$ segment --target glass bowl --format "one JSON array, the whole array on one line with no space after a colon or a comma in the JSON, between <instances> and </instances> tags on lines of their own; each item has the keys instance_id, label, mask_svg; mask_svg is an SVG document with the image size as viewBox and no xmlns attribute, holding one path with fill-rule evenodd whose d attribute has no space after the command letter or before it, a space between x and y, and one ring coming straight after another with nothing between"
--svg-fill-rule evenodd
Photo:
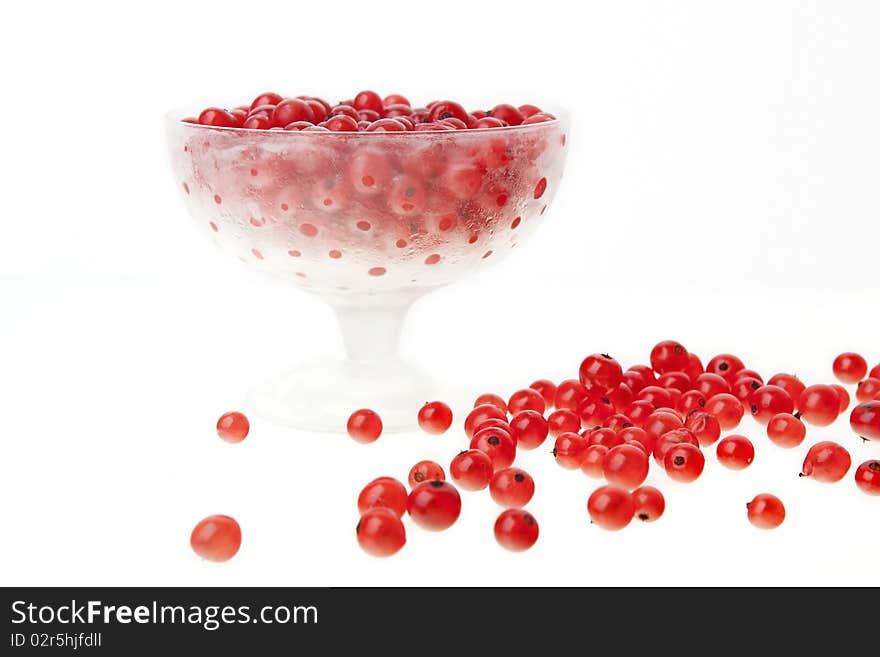
<instances>
[{"instance_id":1,"label":"glass bowl","mask_svg":"<svg viewBox=\"0 0 880 657\"><path fill-rule=\"evenodd\" d=\"M254 389L248 399L256 412L278 422L309 430L343 432L350 412L367 405L381 414L387 432L414 428L418 409L437 392L433 381L398 357L397 347L406 312L412 302L431 290L453 282L504 257L539 226L558 187L566 158L567 119L514 127L462 130L399 132L326 132L219 128L182 122L183 112L173 112L165 119L173 172L191 216L215 244L260 272L322 297L336 311L346 351L344 360L306 364Z\"/></svg>"}]
</instances>

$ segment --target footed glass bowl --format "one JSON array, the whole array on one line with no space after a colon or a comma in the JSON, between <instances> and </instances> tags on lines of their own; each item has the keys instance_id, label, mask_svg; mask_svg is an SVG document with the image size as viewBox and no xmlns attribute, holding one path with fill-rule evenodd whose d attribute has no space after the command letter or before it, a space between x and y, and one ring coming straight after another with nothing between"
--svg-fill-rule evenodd
<instances>
[{"instance_id":1,"label":"footed glass bowl","mask_svg":"<svg viewBox=\"0 0 880 657\"><path fill-rule=\"evenodd\" d=\"M347 353L345 359L302 366L254 389L249 398L255 411L276 421L303 429L341 432L351 411L366 406L380 412L387 432L414 428L419 407L437 394L433 381L398 357L397 346L405 315L412 302L432 289L457 280L505 256L540 224L559 184L565 162L567 122L563 119L516 127L446 131L352 133L219 128L181 122L182 112L168 115L167 128L174 175L191 215L213 242L257 270L323 297L336 311Z\"/></svg>"}]
</instances>

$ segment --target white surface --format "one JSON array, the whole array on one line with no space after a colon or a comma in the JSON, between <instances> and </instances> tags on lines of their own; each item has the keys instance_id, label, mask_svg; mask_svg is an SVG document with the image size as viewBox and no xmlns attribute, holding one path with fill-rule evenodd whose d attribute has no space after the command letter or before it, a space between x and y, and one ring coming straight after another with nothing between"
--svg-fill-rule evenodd
<instances>
[{"instance_id":1,"label":"white surface","mask_svg":"<svg viewBox=\"0 0 880 657\"><path fill-rule=\"evenodd\" d=\"M793 369L809 382L828 381L835 353L854 348L879 362L877 268L880 87L876 85L878 6L870 2L588 2L576 18L567 3L447 3L441 9L393 1L371 9L338 3L357 20L337 21L318 6L265 2L257 15L232 2L193 3L135 13L110 3L54 4L51 22L37 6L16 5L0 34L5 83L0 92L5 218L0 250L0 493L4 518L0 580L4 584L291 584L880 584L865 556L880 538L878 503L847 481L828 487L796 477L806 447L788 452L773 447L753 424L744 425L759 454L746 472L725 472L711 457L705 475L692 486L672 485L657 471L650 476L667 493L668 513L660 522L611 534L589 526L584 505L595 481L557 467L545 447L520 459L538 481L531 509L541 525L541 539L528 554L510 555L496 546L490 532L497 510L487 494L466 494L462 518L450 532L429 535L408 524L409 542L397 557L380 562L361 553L353 538L360 485L382 473L404 478L412 462L433 456L445 465L465 442L459 431L440 437L401 434L364 447L343 436L297 434L252 418L252 435L237 447L218 441L212 427L221 412L243 406L249 386L335 345L328 338L333 316L319 301L259 279L215 252L191 226L166 167L160 116L172 105L244 100L266 89L340 97L366 86L422 99L448 94L481 103L546 99L574 110L567 175L546 227L510 259L479 277L431 295L416 305L406 335L407 352L432 372L478 391L509 392L539 377L571 377L584 354L609 350L627 364L643 361L656 340L674 336L705 357L732 350L764 374ZM243 524L244 546L232 563L202 564L188 549L188 535L195 522L209 513L230 513ZM764 490L783 498L790 516L776 532L755 531L745 520L745 502ZM861 444L842 422L807 439L834 438L851 448L855 463L880 455L880 446Z\"/></svg>"}]
</instances>

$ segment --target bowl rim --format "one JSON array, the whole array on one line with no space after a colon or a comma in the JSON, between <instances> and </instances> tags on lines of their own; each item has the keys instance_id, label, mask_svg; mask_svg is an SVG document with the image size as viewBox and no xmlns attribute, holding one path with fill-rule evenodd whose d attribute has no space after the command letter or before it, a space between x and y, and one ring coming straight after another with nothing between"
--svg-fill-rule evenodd
<instances>
[{"instance_id":1,"label":"bowl rim","mask_svg":"<svg viewBox=\"0 0 880 657\"><path fill-rule=\"evenodd\" d=\"M231 134L254 135L288 135L327 136L332 135L336 138L368 138L381 137L397 139L412 139L416 135L444 135L451 138L475 134L507 134L514 132L540 131L553 126L566 126L569 122L569 114L565 109L555 108L548 110L556 117L549 121L524 125L450 130L432 130L387 132L381 131L367 132L363 131L349 132L261 129L234 127L211 126L182 121L184 117L189 117L200 113L191 106L184 106L166 112L164 119L169 126L175 125L196 131L226 132Z\"/></svg>"}]
</instances>

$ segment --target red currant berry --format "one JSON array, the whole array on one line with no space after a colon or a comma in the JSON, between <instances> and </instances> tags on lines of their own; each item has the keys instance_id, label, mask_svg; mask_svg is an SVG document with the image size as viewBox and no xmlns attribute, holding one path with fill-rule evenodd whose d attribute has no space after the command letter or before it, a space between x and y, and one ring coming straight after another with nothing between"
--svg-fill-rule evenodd
<instances>
[{"instance_id":1,"label":"red currant berry","mask_svg":"<svg viewBox=\"0 0 880 657\"><path fill-rule=\"evenodd\" d=\"M721 428L717 418L709 413L696 411L689 414L685 421L685 427L693 433L701 446L707 446L713 444L719 439L721 432Z\"/></svg>"},{"instance_id":2,"label":"red currant berry","mask_svg":"<svg viewBox=\"0 0 880 657\"><path fill-rule=\"evenodd\" d=\"M603 392L615 387L623 381L623 371L621 366L617 361L607 354L593 354L582 361L579 371L579 381L589 390L596 389Z\"/></svg>"},{"instance_id":3,"label":"red currant berry","mask_svg":"<svg viewBox=\"0 0 880 657\"><path fill-rule=\"evenodd\" d=\"M652 453L657 463L663 465L666 454L671 448L683 444L690 444L699 448L699 441L690 429L683 427L682 428L674 429L664 434L658 439L655 442Z\"/></svg>"},{"instance_id":4,"label":"red currant berry","mask_svg":"<svg viewBox=\"0 0 880 657\"><path fill-rule=\"evenodd\" d=\"M479 396L474 403L474 407L488 404L489 405L495 406L504 413L506 419L507 407L506 401L498 395L491 393L486 393Z\"/></svg>"},{"instance_id":5,"label":"red currant berry","mask_svg":"<svg viewBox=\"0 0 880 657\"><path fill-rule=\"evenodd\" d=\"M232 558L239 550L242 538L239 524L231 517L224 515L213 515L205 518L196 525L191 534L190 543L193 551L203 559L218 562L225 562Z\"/></svg>"},{"instance_id":6,"label":"red currant berry","mask_svg":"<svg viewBox=\"0 0 880 657\"><path fill-rule=\"evenodd\" d=\"M623 488L613 485L606 485L597 489L590 495L587 506L591 522L606 530L619 530L627 526L631 521L635 513L635 505L631 494Z\"/></svg>"},{"instance_id":7,"label":"red currant berry","mask_svg":"<svg viewBox=\"0 0 880 657\"><path fill-rule=\"evenodd\" d=\"M253 101L250 106L251 109L264 105L276 105L283 100L282 96L273 92L266 92L257 96Z\"/></svg>"},{"instance_id":8,"label":"red currant berry","mask_svg":"<svg viewBox=\"0 0 880 657\"><path fill-rule=\"evenodd\" d=\"M530 548L538 540L539 530L537 522L531 514L519 509L509 509L502 512L496 520L494 527L494 534L497 542L505 549L516 552L524 551Z\"/></svg>"},{"instance_id":9,"label":"red currant berry","mask_svg":"<svg viewBox=\"0 0 880 657\"><path fill-rule=\"evenodd\" d=\"M403 484L393 477L378 477L367 484L362 490L358 497L358 509L361 514L372 508L388 508L395 512L401 518L406 511L408 493Z\"/></svg>"},{"instance_id":10,"label":"red currant berry","mask_svg":"<svg viewBox=\"0 0 880 657\"><path fill-rule=\"evenodd\" d=\"M738 377L731 389L731 393L744 405L748 404L753 394L764 385L759 379L750 376Z\"/></svg>"},{"instance_id":11,"label":"red currant berry","mask_svg":"<svg viewBox=\"0 0 880 657\"><path fill-rule=\"evenodd\" d=\"M701 374L705 372L703 365L699 357L695 354L689 352L688 359L688 366L683 370L689 377L693 381Z\"/></svg>"},{"instance_id":12,"label":"red currant berry","mask_svg":"<svg viewBox=\"0 0 880 657\"><path fill-rule=\"evenodd\" d=\"M422 482L436 480L445 481L445 474L442 467L438 463L428 460L417 462L411 469L408 476L408 482L411 488L413 488Z\"/></svg>"},{"instance_id":13,"label":"red currant berry","mask_svg":"<svg viewBox=\"0 0 880 657\"><path fill-rule=\"evenodd\" d=\"M701 411L705 408L706 402L706 397L698 391L694 390L691 390L684 393L676 405L676 409L686 415L693 411Z\"/></svg>"},{"instance_id":14,"label":"red currant berry","mask_svg":"<svg viewBox=\"0 0 880 657\"><path fill-rule=\"evenodd\" d=\"M644 385L653 385L657 380L657 374L652 368L646 365L634 365L629 368L626 373L633 373L639 376L644 381Z\"/></svg>"},{"instance_id":15,"label":"red currant berry","mask_svg":"<svg viewBox=\"0 0 880 657\"><path fill-rule=\"evenodd\" d=\"M587 445L602 445L609 449L625 443L616 430L605 428L600 427L592 430L586 431L581 434L587 441Z\"/></svg>"},{"instance_id":16,"label":"red currant berry","mask_svg":"<svg viewBox=\"0 0 880 657\"><path fill-rule=\"evenodd\" d=\"M690 377L686 373L674 371L665 373L658 378L657 386L667 389L675 389L682 393L690 391L692 387L692 382Z\"/></svg>"},{"instance_id":17,"label":"red currant berry","mask_svg":"<svg viewBox=\"0 0 880 657\"><path fill-rule=\"evenodd\" d=\"M551 436L556 437L562 433L571 432L579 432L581 428L581 423L579 415L571 410L564 409L555 411L547 417L548 430Z\"/></svg>"},{"instance_id":18,"label":"red currant berry","mask_svg":"<svg viewBox=\"0 0 880 657\"><path fill-rule=\"evenodd\" d=\"M653 404L647 401L641 400L636 400L629 405L623 412L632 421L635 426L643 426L647 420L656 410Z\"/></svg>"},{"instance_id":19,"label":"red currant berry","mask_svg":"<svg viewBox=\"0 0 880 657\"><path fill-rule=\"evenodd\" d=\"M857 383L863 379L868 371L868 366L866 360L859 354L850 352L846 352L838 356L833 363L833 371L835 375L841 382L850 384Z\"/></svg>"},{"instance_id":20,"label":"red currant berry","mask_svg":"<svg viewBox=\"0 0 880 657\"><path fill-rule=\"evenodd\" d=\"M811 477L817 481L825 483L834 483L841 480L851 467L851 458L849 452L839 444L829 441L822 441L811 447L805 458L800 476L805 477Z\"/></svg>"},{"instance_id":21,"label":"red currant berry","mask_svg":"<svg viewBox=\"0 0 880 657\"><path fill-rule=\"evenodd\" d=\"M368 409L360 409L351 414L347 423L347 431L350 437L357 442L362 443L371 443L377 440L381 434L383 428L381 419L377 413Z\"/></svg>"},{"instance_id":22,"label":"red currant berry","mask_svg":"<svg viewBox=\"0 0 880 657\"><path fill-rule=\"evenodd\" d=\"M771 494L763 493L754 497L752 501L747 504L747 512L749 521L756 527L763 529L772 529L781 525L785 518L785 509L783 504L779 498Z\"/></svg>"},{"instance_id":23,"label":"red currant berry","mask_svg":"<svg viewBox=\"0 0 880 657\"><path fill-rule=\"evenodd\" d=\"M451 484L445 481L433 480L418 484L411 492L408 498L408 511L414 522L426 530L439 531L449 528L456 521L460 514L461 508L461 500L457 489Z\"/></svg>"},{"instance_id":24,"label":"red currant berry","mask_svg":"<svg viewBox=\"0 0 880 657\"><path fill-rule=\"evenodd\" d=\"M456 118L466 123L468 118L468 114L460 104L452 101L440 101L430 107L427 119L430 122L438 121L450 118Z\"/></svg>"},{"instance_id":25,"label":"red currant berry","mask_svg":"<svg viewBox=\"0 0 880 657\"><path fill-rule=\"evenodd\" d=\"M579 381L570 379L561 382L557 387L554 406L558 409L576 410L578 406L589 394L585 387Z\"/></svg>"},{"instance_id":26,"label":"red currant berry","mask_svg":"<svg viewBox=\"0 0 880 657\"><path fill-rule=\"evenodd\" d=\"M240 125L238 119L230 112L226 110L218 108L207 108L201 112L198 118L198 124L219 127L237 127Z\"/></svg>"},{"instance_id":27,"label":"red currant berry","mask_svg":"<svg viewBox=\"0 0 880 657\"><path fill-rule=\"evenodd\" d=\"M623 410L634 400L635 396L628 385L624 383L620 383L614 388L606 392L605 396L611 403L614 408L619 412Z\"/></svg>"},{"instance_id":28,"label":"red currant berry","mask_svg":"<svg viewBox=\"0 0 880 657\"><path fill-rule=\"evenodd\" d=\"M588 476L595 478L600 478L604 477L603 468L604 459L610 448L600 444L587 445L584 455L584 459L580 467L581 471Z\"/></svg>"},{"instance_id":29,"label":"red currant berry","mask_svg":"<svg viewBox=\"0 0 880 657\"><path fill-rule=\"evenodd\" d=\"M806 428L803 422L797 417L788 413L782 413L773 417L767 425L767 433L770 440L779 447L790 448L799 446L803 441L806 435Z\"/></svg>"},{"instance_id":30,"label":"red currant berry","mask_svg":"<svg viewBox=\"0 0 880 657\"><path fill-rule=\"evenodd\" d=\"M357 110L370 110L379 113L383 112L384 106L381 97L373 91L362 91L353 98L353 107Z\"/></svg>"},{"instance_id":31,"label":"red currant berry","mask_svg":"<svg viewBox=\"0 0 880 657\"><path fill-rule=\"evenodd\" d=\"M461 452L453 459L450 465L450 475L453 481L460 487L469 491L484 490L489 484L493 471L491 459L482 450L470 449Z\"/></svg>"},{"instance_id":32,"label":"red currant berry","mask_svg":"<svg viewBox=\"0 0 880 657\"><path fill-rule=\"evenodd\" d=\"M421 429L428 433L438 435L446 432L452 424L453 419L453 415L449 406L443 402L436 401L425 404L418 413L418 423Z\"/></svg>"},{"instance_id":33,"label":"red currant berry","mask_svg":"<svg viewBox=\"0 0 880 657\"><path fill-rule=\"evenodd\" d=\"M554 382L545 379L541 379L532 383L529 387L530 388L538 392L544 399L546 408L548 409L553 407L555 403L555 399L557 388Z\"/></svg>"},{"instance_id":34,"label":"red currant berry","mask_svg":"<svg viewBox=\"0 0 880 657\"><path fill-rule=\"evenodd\" d=\"M671 371L683 371L688 367L689 363L688 351L684 346L675 341L667 340L659 343L652 349L650 357L651 366L654 371L661 374Z\"/></svg>"},{"instance_id":35,"label":"red currant berry","mask_svg":"<svg viewBox=\"0 0 880 657\"><path fill-rule=\"evenodd\" d=\"M869 377L859 383L856 392L856 397L858 401L863 402L880 399L880 378Z\"/></svg>"},{"instance_id":36,"label":"red currant berry","mask_svg":"<svg viewBox=\"0 0 880 657\"><path fill-rule=\"evenodd\" d=\"M481 424L490 419L496 419L507 422L507 416L506 411L493 404L485 403L480 403L467 415L464 425L465 432L468 438L472 438ZM476 401L483 399L487 395L484 395Z\"/></svg>"},{"instance_id":37,"label":"red currant berry","mask_svg":"<svg viewBox=\"0 0 880 657\"><path fill-rule=\"evenodd\" d=\"M238 443L244 440L249 432L249 422L246 416L239 412L227 412L220 417L217 423L216 428L218 434L221 439L230 443Z\"/></svg>"},{"instance_id":38,"label":"red currant berry","mask_svg":"<svg viewBox=\"0 0 880 657\"><path fill-rule=\"evenodd\" d=\"M494 501L503 507L523 507L531 500L535 488L533 478L526 472L518 468L505 468L494 473L489 485L491 495Z\"/></svg>"},{"instance_id":39,"label":"red currant berry","mask_svg":"<svg viewBox=\"0 0 880 657\"><path fill-rule=\"evenodd\" d=\"M488 116L493 117L505 122L511 126L516 126L522 124L525 118L518 108L508 104L499 104L487 112Z\"/></svg>"},{"instance_id":40,"label":"red currant berry","mask_svg":"<svg viewBox=\"0 0 880 657\"><path fill-rule=\"evenodd\" d=\"M839 415L839 398L836 391L829 386L820 384L807 387L799 396L797 404L801 419L817 426L827 426L833 423Z\"/></svg>"},{"instance_id":41,"label":"red currant berry","mask_svg":"<svg viewBox=\"0 0 880 657\"><path fill-rule=\"evenodd\" d=\"M850 423L854 432L865 440L876 440L880 441L880 401L875 400L866 402L856 406L850 416Z\"/></svg>"},{"instance_id":42,"label":"red currant berry","mask_svg":"<svg viewBox=\"0 0 880 657\"><path fill-rule=\"evenodd\" d=\"M367 126L365 130L367 132L403 132L407 130L405 123L399 119L383 118L374 121Z\"/></svg>"},{"instance_id":43,"label":"red currant berry","mask_svg":"<svg viewBox=\"0 0 880 657\"><path fill-rule=\"evenodd\" d=\"M530 388L526 388L513 393L507 403L509 413L513 415L525 410L532 410L543 415L545 408L545 402L543 396L538 392Z\"/></svg>"},{"instance_id":44,"label":"red currant berry","mask_svg":"<svg viewBox=\"0 0 880 657\"><path fill-rule=\"evenodd\" d=\"M612 415L605 419L602 426L619 432L621 429L634 426L628 417L620 413Z\"/></svg>"},{"instance_id":45,"label":"red currant berry","mask_svg":"<svg viewBox=\"0 0 880 657\"><path fill-rule=\"evenodd\" d=\"M880 380L880 364L879 364L873 368L868 374L868 378L872 378Z\"/></svg>"},{"instance_id":46,"label":"red currant berry","mask_svg":"<svg viewBox=\"0 0 880 657\"><path fill-rule=\"evenodd\" d=\"M470 449L477 449L486 453L492 462L494 471L511 466L516 457L516 443L511 434L503 429L494 427L487 427L474 434L470 444Z\"/></svg>"},{"instance_id":47,"label":"red currant berry","mask_svg":"<svg viewBox=\"0 0 880 657\"><path fill-rule=\"evenodd\" d=\"M666 409L673 409L674 405L672 396L670 392L664 388L653 386L647 386L640 391L637 396L637 400L646 401L650 403L657 409L665 408Z\"/></svg>"},{"instance_id":48,"label":"red currant berry","mask_svg":"<svg viewBox=\"0 0 880 657\"><path fill-rule=\"evenodd\" d=\"M272 128L271 121L267 116L261 115L257 115L246 119L242 124L242 127L246 129L265 130Z\"/></svg>"},{"instance_id":49,"label":"red currant berry","mask_svg":"<svg viewBox=\"0 0 880 657\"><path fill-rule=\"evenodd\" d=\"M652 438L656 440L665 434L675 429L682 428L684 424L678 414L670 410L660 410L654 412L647 418L642 427L648 434Z\"/></svg>"},{"instance_id":50,"label":"red currant berry","mask_svg":"<svg viewBox=\"0 0 880 657\"><path fill-rule=\"evenodd\" d=\"M476 129L485 128L495 128L504 127L507 125L502 121L494 117L487 116L478 119L474 122L472 127Z\"/></svg>"},{"instance_id":51,"label":"red currant berry","mask_svg":"<svg viewBox=\"0 0 880 657\"><path fill-rule=\"evenodd\" d=\"M607 418L614 414L614 408L608 399L604 397L598 398L585 398L578 406L577 411L583 426L601 426Z\"/></svg>"},{"instance_id":52,"label":"red currant berry","mask_svg":"<svg viewBox=\"0 0 880 657\"><path fill-rule=\"evenodd\" d=\"M356 527L356 537L361 548L370 555L377 557L385 557L393 555L401 549L406 541L405 528L400 518L391 509L379 507L367 510L361 517Z\"/></svg>"},{"instance_id":53,"label":"red currant berry","mask_svg":"<svg viewBox=\"0 0 880 657\"><path fill-rule=\"evenodd\" d=\"M567 469L577 469L582 465L586 456L586 451L588 446L587 439L580 435L572 432L573 433L564 433L557 437L553 451L553 455L560 466Z\"/></svg>"},{"instance_id":54,"label":"red currant berry","mask_svg":"<svg viewBox=\"0 0 880 657\"><path fill-rule=\"evenodd\" d=\"M273 126L284 126L297 121L307 121L315 124L315 117L310 105L301 99L292 98L283 100L276 105L271 118Z\"/></svg>"},{"instance_id":55,"label":"red currant berry","mask_svg":"<svg viewBox=\"0 0 880 657\"><path fill-rule=\"evenodd\" d=\"M665 499L661 492L656 488L652 486L642 486L633 491L632 494L635 510L635 517L644 522L651 522L655 521L661 517L665 510Z\"/></svg>"},{"instance_id":56,"label":"red currant berry","mask_svg":"<svg viewBox=\"0 0 880 657\"><path fill-rule=\"evenodd\" d=\"M753 444L745 436L739 435L732 435L725 438L718 443L716 450L716 455L719 462L726 467L733 470L741 470L749 466L754 459L755 451Z\"/></svg>"},{"instance_id":57,"label":"red currant berry","mask_svg":"<svg viewBox=\"0 0 880 657\"><path fill-rule=\"evenodd\" d=\"M324 127L332 132L357 132L359 128L358 120L343 114L339 114L328 119L323 125Z\"/></svg>"},{"instance_id":58,"label":"red currant berry","mask_svg":"<svg viewBox=\"0 0 880 657\"><path fill-rule=\"evenodd\" d=\"M767 382L768 385L775 385L787 391L795 402L797 402L801 393L806 387L796 376L784 373L773 375Z\"/></svg>"},{"instance_id":59,"label":"red currant berry","mask_svg":"<svg viewBox=\"0 0 880 657\"><path fill-rule=\"evenodd\" d=\"M711 359L706 366L706 372L717 374L723 377L729 382L733 382L737 376L737 373L744 369L744 363L737 356L729 354L721 354Z\"/></svg>"},{"instance_id":60,"label":"red currant berry","mask_svg":"<svg viewBox=\"0 0 880 657\"><path fill-rule=\"evenodd\" d=\"M760 423L766 425L776 415L782 413L792 413L794 409L794 402L788 392L777 386L765 385L754 391L748 402L752 416Z\"/></svg>"},{"instance_id":61,"label":"red currant berry","mask_svg":"<svg viewBox=\"0 0 880 657\"><path fill-rule=\"evenodd\" d=\"M739 425L745 412L742 403L730 393L722 393L709 398L706 403L705 411L713 415L717 418L722 429L726 431L734 429Z\"/></svg>"},{"instance_id":62,"label":"red currant berry","mask_svg":"<svg viewBox=\"0 0 880 657\"><path fill-rule=\"evenodd\" d=\"M697 377L694 383L693 388L703 394L707 399L717 394L726 393L731 393L731 387L727 380L721 376L710 372L706 372Z\"/></svg>"},{"instance_id":63,"label":"red currant berry","mask_svg":"<svg viewBox=\"0 0 880 657\"><path fill-rule=\"evenodd\" d=\"M525 410L514 415L510 422L511 432L518 445L525 449L533 449L541 445L546 440L549 430L548 421L538 412L531 410Z\"/></svg>"},{"instance_id":64,"label":"red currant berry","mask_svg":"<svg viewBox=\"0 0 880 657\"><path fill-rule=\"evenodd\" d=\"M640 447L646 454L652 454L657 441L646 432L643 428L632 426L621 429L617 433L617 438L623 441L623 444L629 444Z\"/></svg>"},{"instance_id":65,"label":"red currant berry","mask_svg":"<svg viewBox=\"0 0 880 657\"><path fill-rule=\"evenodd\" d=\"M608 482L631 490L641 485L647 477L649 466L648 456L643 449L631 445L623 444L609 450L603 462L603 473Z\"/></svg>"},{"instance_id":66,"label":"red currant berry","mask_svg":"<svg viewBox=\"0 0 880 657\"><path fill-rule=\"evenodd\" d=\"M679 482L688 483L697 479L703 471L705 463L705 458L698 446L686 443L672 446L666 451L663 463L667 473L671 479Z\"/></svg>"},{"instance_id":67,"label":"red currant berry","mask_svg":"<svg viewBox=\"0 0 880 657\"><path fill-rule=\"evenodd\" d=\"M851 398L847 390L842 385L836 384L829 384L834 389L838 396L839 404L839 416L845 413L849 407Z\"/></svg>"},{"instance_id":68,"label":"red currant berry","mask_svg":"<svg viewBox=\"0 0 880 657\"><path fill-rule=\"evenodd\" d=\"M880 461L876 460L871 460L861 464L856 470L855 475L855 480L858 487L867 494L876 496L880 494Z\"/></svg>"}]
</instances>

